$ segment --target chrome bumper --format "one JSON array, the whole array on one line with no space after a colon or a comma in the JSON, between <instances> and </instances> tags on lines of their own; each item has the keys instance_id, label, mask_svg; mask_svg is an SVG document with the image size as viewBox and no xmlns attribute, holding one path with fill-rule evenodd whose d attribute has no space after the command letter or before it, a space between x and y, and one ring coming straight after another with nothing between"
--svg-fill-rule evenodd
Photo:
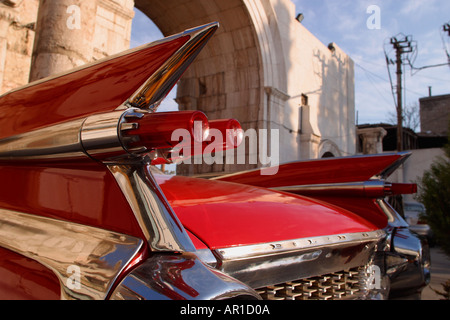
<instances>
[{"instance_id":1,"label":"chrome bumper","mask_svg":"<svg viewBox=\"0 0 450 320\"><path fill-rule=\"evenodd\" d=\"M173 254L169 255L157 254L151 257L125 277L112 294L111 299L116 300L214 300L237 299L252 299L257 300L261 299L257 293L246 285L208 266L198 259L194 254L185 253L177 255Z\"/></svg>"}]
</instances>

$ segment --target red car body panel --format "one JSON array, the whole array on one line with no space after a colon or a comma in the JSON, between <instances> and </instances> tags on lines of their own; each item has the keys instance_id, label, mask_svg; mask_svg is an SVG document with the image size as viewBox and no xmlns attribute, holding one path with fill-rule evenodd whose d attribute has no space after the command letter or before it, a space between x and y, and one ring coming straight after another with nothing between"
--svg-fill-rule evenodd
<instances>
[{"instance_id":1,"label":"red car body panel","mask_svg":"<svg viewBox=\"0 0 450 320\"><path fill-rule=\"evenodd\" d=\"M376 226L353 213L335 206L299 196L275 191L238 184L189 178L176 176L155 176L169 202L184 226L212 249L271 242L344 233L366 232L376 230Z\"/></svg>"},{"instance_id":2,"label":"red car body panel","mask_svg":"<svg viewBox=\"0 0 450 320\"><path fill-rule=\"evenodd\" d=\"M126 200L109 171L99 164L93 162L89 164L64 167L36 166L0 166L0 174L9 184L0 184L0 208L22 212L26 212L45 217L55 218L110 230L142 238L142 233Z\"/></svg>"},{"instance_id":3,"label":"red car body panel","mask_svg":"<svg viewBox=\"0 0 450 320\"><path fill-rule=\"evenodd\" d=\"M61 289L57 278L52 271L35 261L5 249L0 248L0 255L2 258L0 261L0 300L56 300L60 299L60 295Z\"/></svg>"}]
</instances>

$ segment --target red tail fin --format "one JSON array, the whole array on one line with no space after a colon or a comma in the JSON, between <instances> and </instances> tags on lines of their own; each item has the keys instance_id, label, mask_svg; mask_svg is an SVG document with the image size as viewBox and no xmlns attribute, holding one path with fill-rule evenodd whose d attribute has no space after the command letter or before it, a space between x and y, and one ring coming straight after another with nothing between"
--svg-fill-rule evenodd
<instances>
[{"instance_id":1,"label":"red tail fin","mask_svg":"<svg viewBox=\"0 0 450 320\"><path fill-rule=\"evenodd\" d=\"M185 32L123 53L118 55L68 72L64 74L44 79L7 93L0 97L0 139L20 134L44 127L88 116L96 113L113 111L125 103L135 107L146 108L164 98L219 25L215 23L193 29Z\"/></svg>"}]
</instances>

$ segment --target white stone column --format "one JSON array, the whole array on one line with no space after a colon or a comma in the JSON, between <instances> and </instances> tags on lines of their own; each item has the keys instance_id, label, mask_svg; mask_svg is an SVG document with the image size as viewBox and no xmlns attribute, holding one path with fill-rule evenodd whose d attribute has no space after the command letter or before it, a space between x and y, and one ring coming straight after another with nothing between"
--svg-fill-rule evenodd
<instances>
[{"instance_id":1,"label":"white stone column","mask_svg":"<svg viewBox=\"0 0 450 320\"><path fill-rule=\"evenodd\" d=\"M40 3L36 28L36 38L34 46L30 79L32 81L54 74L62 72L87 63L91 61L93 56L93 39L95 30L97 7L97 0L40 0Z\"/></svg>"},{"instance_id":2,"label":"white stone column","mask_svg":"<svg viewBox=\"0 0 450 320\"><path fill-rule=\"evenodd\" d=\"M284 154L288 152L287 148L289 148L287 142L282 135L284 132L283 127L285 127L284 121L285 107L287 102L290 98L289 95L274 87L265 87L265 93L266 97L265 106L266 110L263 120L265 124L263 128L267 130L267 150L271 151L280 150L284 153L276 155L281 162L287 162ZM277 146L272 145L273 141L272 135L274 134L280 138L277 142ZM273 131L278 129L278 133Z\"/></svg>"},{"instance_id":3,"label":"white stone column","mask_svg":"<svg viewBox=\"0 0 450 320\"><path fill-rule=\"evenodd\" d=\"M18 5L17 1L10 1L6 2L4 1L0 1L0 94L3 93L3 83L5 76L5 66L7 58L8 42L8 33L10 26L17 18L11 8L13 8Z\"/></svg>"},{"instance_id":4,"label":"white stone column","mask_svg":"<svg viewBox=\"0 0 450 320\"><path fill-rule=\"evenodd\" d=\"M7 48L7 33L10 23L2 13L0 11L0 93L2 92L4 75L6 58Z\"/></svg>"},{"instance_id":5,"label":"white stone column","mask_svg":"<svg viewBox=\"0 0 450 320\"><path fill-rule=\"evenodd\" d=\"M386 136L387 132L386 130L380 127L373 128L365 128L357 130L357 135L361 137L362 141L363 154L378 154L383 152L383 138Z\"/></svg>"},{"instance_id":6,"label":"white stone column","mask_svg":"<svg viewBox=\"0 0 450 320\"><path fill-rule=\"evenodd\" d=\"M317 121L317 117L318 113L317 109L308 104L304 104L302 103L300 112L301 114L299 122L300 122L300 138L299 136L300 150L299 154L301 160L312 159L317 159L319 156L319 149L320 143L322 139L322 135L319 129Z\"/></svg>"}]
</instances>

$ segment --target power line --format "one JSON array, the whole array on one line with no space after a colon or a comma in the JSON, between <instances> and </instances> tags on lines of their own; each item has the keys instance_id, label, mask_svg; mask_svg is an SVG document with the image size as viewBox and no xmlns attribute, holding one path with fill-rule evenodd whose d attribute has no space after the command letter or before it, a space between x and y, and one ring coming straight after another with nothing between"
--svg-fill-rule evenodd
<instances>
[{"instance_id":1,"label":"power line","mask_svg":"<svg viewBox=\"0 0 450 320\"><path fill-rule=\"evenodd\" d=\"M357 66L367 73L368 73L374 76L375 77L380 78L378 79L382 80L386 82L388 82L390 81L377 74L365 68L359 64L357 63L354 64Z\"/></svg>"},{"instance_id":2,"label":"power line","mask_svg":"<svg viewBox=\"0 0 450 320\"><path fill-rule=\"evenodd\" d=\"M413 70L417 70L416 73L421 70L435 67L438 67L450 65L450 61L447 63L443 63L434 65L430 65L417 68L412 65L411 66ZM413 75L415 74L414 72ZM449 58L450 60L450 57Z\"/></svg>"},{"instance_id":3,"label":"power line","mask_svg":"<svg viewBox=\"0 0 450 320\"><path fill-rule=\"evenodd\" d=\"M448 62L444 63L436 64L432 65L428 65L420 67L415 67L413 62L409 62L411 69L417 71L412 73L413 75L418 72L422 70L430 68L446 66L450 66L450 55L449 50L445 41L443 33L447 32L449 37L450 37L450 23L445 23L442 27L440 34L443 45L443 48L447 57Z\"/></svg>"},{"instance_id":4,"label":"power line","mask_svg":"<svg viewBox=\"0 0 450 320\"><path fill-rule=\"evenodd\" d=\"M360 63L355 62L355 65L364 71L367 78L373 86L374 89L376 90L380 97L381 98L388 104L390 104L390 102L386 97L380 90L377 85L377 84L372 77L378 78L379 79L385 82L389 82L390 81L386 79L379 75L368 70L359 64Z\"/></svg>"},{"instance_id":5,"label":"power line","mask_svg":"<svg viewBox=\"0 0 450 320\"><path fill-rule=\"evenodd\" d=\"M397 101L395 96L395 92L392 78L389 66L390 65L395 63L390 59L389 58L387 53L386 50L384 50L386 61L387 70L389 78L389 80L391 88L391 93L393 97L395 107L397 108Z\"/></svg>"},{"instance_id":6,"label":"power line","mask_svg":"<svg viewBox=\"0 0 450 320\"><path fill-rule=\"evenodd\" d=\"M415 77L419 77L428 79L441 82L445 82L449 80L447 79L438 78L434 77L430 77L429 75L418 74L416 75L415 76Z\"/></svg>"},{"instance_id":7,"label":"power line","mask_svg":"<svg viewBox=\"0 0 450 320\"><path fill-rule=\"evenodd\" d=\"M387 103L389 104L390 102L388 100L377 87L376 83L375 83L371 77L369 77L369 74L366 74L367 79L372 83L373 87L378 93L381 98Z\"/></svg>"}]
</instances>

